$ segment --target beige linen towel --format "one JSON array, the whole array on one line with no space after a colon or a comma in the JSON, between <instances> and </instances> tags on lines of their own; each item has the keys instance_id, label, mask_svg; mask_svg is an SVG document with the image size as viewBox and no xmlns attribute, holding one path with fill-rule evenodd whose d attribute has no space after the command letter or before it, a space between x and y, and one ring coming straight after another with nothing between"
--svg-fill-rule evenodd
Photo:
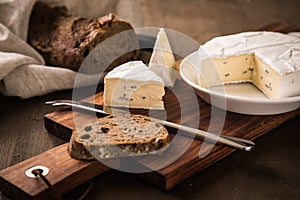
<instances>
[{"instance_id":1,"label":"beige linen towel","mask_svg":"<svg viewBox=\"0 0 300 200\"><path fill-rule=\"evenodd\" d=\"M28 24L31 12L36 0L0 0L0 91L3 95L10 96L16 96L22 99L49 93L54 91L73 88L74 82L76 78L76 86L81 87L97 83L100 75L89 75L77 73L68 69L63 68L46 66L43 58L31 46L26 43L28 28ZM86 13L90 14L87 16L93 18L102 16L110 12L120 11L125 19L131 20L132 16L126 16L126 12L121 8L128 9L129 4L127 7L122 6L118 6L119 0L40 0L53 5L66 5L71 12L80 15ZM135 0L131 0L131 5L137 5Z\"/></svg>"}]
</instances>

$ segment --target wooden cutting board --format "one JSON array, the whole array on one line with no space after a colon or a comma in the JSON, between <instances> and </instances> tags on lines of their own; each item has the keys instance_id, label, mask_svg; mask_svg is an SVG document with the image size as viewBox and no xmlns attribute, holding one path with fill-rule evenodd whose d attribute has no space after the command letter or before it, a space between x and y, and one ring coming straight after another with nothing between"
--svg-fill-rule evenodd
<instances>
[{"instance_id":1,"label":"wooden cutting board","mask_svg":"<svg viewBox=\"0 0 300 200\"><path fill-rule=\"evenodd\" d=\"M222 134L253 140L297 115L300 113L300 109L290 112L282 114L261 116L251 115L245 115L223 111L219 109L212 107L197 96L195 104L195 94L183 80L179 79L176 84L175 88L171 90L167 90L164 98L166 110L166 114L151 112L151 116L160 117L166 116L167 120L198 128L204 130L216 130L223 125ZM63 144L46 152L7 168L0 171L0 188L3 193L13 198L20 199L41 199L52 193L41 180L26 177L24 173L28 168L38 165L43 165L49 168L50 172L46 177L49 181L61 194L65 193L98 175L108 170L109 168L97 161L81 161L73 159L67 154L67 144ZM160 169L156 168L166 163L166 157L155 157L155 159L141 159L137 161L148 167L158 169L152 172L137 174L142 178L150 182L159 187L167 190L235 151L235 149L221 145L215 145L212 149L204 158L199 157L200 148L204 146L202 141L183 136L180 138L181 143L175 143L170 146L166 153L179 150L186 145L187 149L180 157L170 164ZM79 111L73 111L69 108L58 108L58 110L44 116L45 127L49 132L62 138L68 141L75 127L74 120L78 123L83 125L96 119L91 113ZM275 23L259 30L274 30L284 32L288 32L294 29L287 25ZM83 101L86 101L102 105L102 91L94 96ZM176 130L169 130L172 138L176 136ZM123 161L119 159L119 165L121 166ZM212 109L215 115L212 118ZM208 150L209 146L205 148Z\"/></svg>"},{"instance_id":2,"label":"wooden cutting board","mask_svg":"<svg viewBox=\"0 0 300 200\"><path fill-rule=\"evenodd\" d=\"M282 114L261 116L255 115L245 115L229 112L225 112L217 108L213 108L216 116L211 116L212 107L201 99L197 97L198 105L195 102L192 97L195 97L195 94L184 81L179 79L176 84L174 90L167 90L164 99L167 116L167 120L173 122L195 127L196 123L200 130L207 130L209 126L211 130L216 129L224 124L222 134L244 138L244 139L253 140L300 113L300 109L290 112ZM221 145L214 146L210 153L203 158L199 158L199 152L202 144L204 143L200 140L194 140L187 137L182 137L182 144L172 144L169 148L167 155L171 151L175 151L181 148L185 144L190 145L185 153L181 157L171 164L161 169L148 173L138 175L141 177L164 189L169 189L189 177L224 157L236 150L233 148ZM74 119L77 125L83 125L96 119L87 112L73 111L67 108L45 115L45 127L49 132L67 140L69 139L74 128ZM101 92L92 97L83 101L91 102L102 105L103 93ZM147 167L157 168L159 164L166 162L164 156L157 158L150 163L147 160ZM176 133L176 130L168 130L173 137ZM152 113L151 116L160 117L158 113ZM221 119L225 113L225 122Z\"/></svg>"}]
</instances>

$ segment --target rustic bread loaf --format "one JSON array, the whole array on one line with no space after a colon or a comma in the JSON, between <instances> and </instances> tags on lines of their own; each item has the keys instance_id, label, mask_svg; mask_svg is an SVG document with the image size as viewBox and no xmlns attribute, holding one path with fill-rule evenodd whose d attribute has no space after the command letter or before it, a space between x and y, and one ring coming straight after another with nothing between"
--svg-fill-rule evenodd
<instances>
[{"instance_id":1,"label":"rustic bread loaf","mask_svg":"<svg viewBox=\"0 0 300 200\"><path fill-rule=\"evenodd\" d=\"M113 158L131 156L138 156L148 154L156 154L160 153L167 148L169 141L168 131L161 125L153 121L148 117L140 115L131 115L112 115L101 118L94 122L86 125L74 131L70 140L68 151L71 156L76 159L80 159L89 160L97 158Z\"/></svg>"},{"instance_id":2,"label":"rustic bread loaf","mask_svg":"<svg viewBox=\"0 0 300 200\"><path fill-rule=\"evenodd\" d=\"M45 4L40 2L37 2L34 7L30 19L28 37L28 43L36 49L44 58L47 65L67 68L78 71L83 61L90 52L99 44L108 38L123 31L122 38L107 44L108 48L99 52L92 61L88 63L88 67L85 67L79 71L86 73L97 73L105 71L109 71L113 68L125 62L137 59L139 54L138 47L138 41L135 33L131 25L127 22L118 18L113 14L109 14L101 18L90 20L80 17L70 15L65 7L56 7L52 8ZM121 56L117 56L113 60L108 60L107 57L120 54L121 51Z\"/></svg>"}]
</instances>

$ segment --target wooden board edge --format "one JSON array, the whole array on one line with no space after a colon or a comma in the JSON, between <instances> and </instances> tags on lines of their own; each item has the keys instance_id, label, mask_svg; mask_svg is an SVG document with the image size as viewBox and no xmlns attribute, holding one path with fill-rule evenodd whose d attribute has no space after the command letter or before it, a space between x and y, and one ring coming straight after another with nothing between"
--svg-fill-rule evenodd
<instances>
[{"instance_id":1,"label":"wooden board edge","mask_svg":"<svg viewBox=\"0 0 300 200\"><path fill-rule=\"evenodd\" d=\"M159 189L167 190L166 184L167 182L166 177L163 175L158 171L154 171L150 172L137 174L135 174L138 178L142 179L155 186L156 187L161 188Z\"/></svg>"},{"instance_id":2,"label":"wooden board edge","mask_svg":"<svg viewBox=\"0 0 300 200\"><path fill-rule=\"evenodd\" d=\"M17 199L27 200L34 199L34 198L35 197L31 196L13 184L12 184L7 180L0 175L0 185L1 193L5 195L10 198Z\"/></svg>"},{"instance_id":3,"label":"wooden board edge","mask_svg":"<svg viewBox=\"0 0 300 200\"><path fill-rule=\"evenodd\" d=\"M71 137L73 130L70 128L59 123L56 123L50 116L51 113L44 115L44 125L46 130L50 133L66 141L69 141Z\"/></svg>"},{"instance_id":4,"label":"wooden board edge","mask_svg":"<svg viewBox=\"0 0 300 200\"><path fill-rule=\"evenodd\" d=\"M30 158L14 165L1 170L0 173L0 188L3 194L12 199L44 199L51 196L53 194L45 184L39 179L33 179L25 176L25 171L33 166L44 164L50 169L49 175L47 175L49 181L60 193L62 195L68 192L109 169L108 167L95 160L93 161L86 161L76 160L67 155L67 143L66 143ZM55 175L55 171L59 171L58 161L62 155L62 165L66 168L72 170L67 173L63 172ZM28 189L27 185L31 185L30 189ZM48 155L54 155L52 157Z\"/></svg>"}]
</instances>

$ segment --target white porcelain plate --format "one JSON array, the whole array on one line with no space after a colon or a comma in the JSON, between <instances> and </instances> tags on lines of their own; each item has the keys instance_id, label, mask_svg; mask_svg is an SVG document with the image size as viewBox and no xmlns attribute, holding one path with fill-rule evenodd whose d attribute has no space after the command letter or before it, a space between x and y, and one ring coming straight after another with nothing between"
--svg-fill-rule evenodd
<instances>
[{"instance_id":1,"label":"white porcelain plate","mask_svg":"<svg viewBox=\"0 0 300 200\"><path fill-rule=\"evenodd\" d=\"M210 89L201 87L198 83L199 71L197 70L201 65L201 60L198 55L197 51L184 58L180 67L180 74L184 81L194 88L197 94L204 100L212 105L228 111L245 114L258 115L262 115L277 114L291 111L296 109L300 107L300 96L286 98L274 99L270 99L257 89L252 83L225 84L227 85L216 86L209 88Z\"/></svg>"}]
</instances>

